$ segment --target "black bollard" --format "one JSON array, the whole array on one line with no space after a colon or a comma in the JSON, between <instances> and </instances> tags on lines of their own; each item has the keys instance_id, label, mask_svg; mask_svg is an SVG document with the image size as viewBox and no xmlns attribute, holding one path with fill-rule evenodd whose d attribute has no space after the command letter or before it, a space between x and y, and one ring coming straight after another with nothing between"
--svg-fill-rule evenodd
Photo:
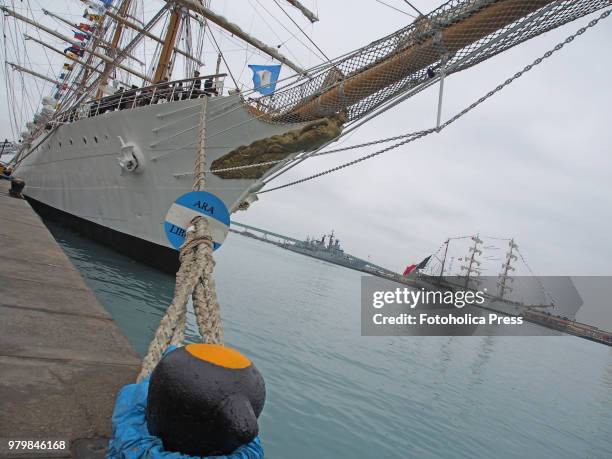
<instances>
[{"instance_id":1,"label":"black bollard","mask_svg":"<svg viewBox=\"0 0 612 459\"><path fill-rule=\"evenodd\" d=\"M149 433L161 439L165 450L193 456L225 455L231 453L240 446L251 442L258 433L257 421L265 402L265 382L251 361L235 350L221 345L205 344L191 344L173 351L163 358L151 375L148 394L146 417Z\"/></svg>"},{"instance_id":2,"label":"black bollard","mask_svg":"<svg viewBox=\"0 0 612 459\"><path fill-rule=\"evenodd\" d=\"M9 192L10 196L18 198L23 198L22 193L23 190L25 186L25 182L23 179L17 178L12 178L11 181L11 186L9 190Z\"/></svg>"}]
</instances>

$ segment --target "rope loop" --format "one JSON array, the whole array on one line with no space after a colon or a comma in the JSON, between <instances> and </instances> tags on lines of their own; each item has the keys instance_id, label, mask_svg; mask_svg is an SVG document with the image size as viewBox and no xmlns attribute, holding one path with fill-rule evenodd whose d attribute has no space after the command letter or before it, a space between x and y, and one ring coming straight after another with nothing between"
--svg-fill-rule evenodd
<instances>
[{"instance_id":1,"label":"rope loop","mask_svg":"<svg viewBox=\"0 0 612 459\"><path fill-rule=\"evenodd\" d=\"M199 215L192 220L179 254L180 267L177 273L173 299L161 321L144 359L138 381L148 376L160 361L168 345L182 346L184 339L188 301L191 296L199 332L204 343L223 344L223 329L213 276L215 263L212 256L213 248L213 241L208 221ZM204 191L206 182L205 165L206 112L208 97L203 97L194 172L193 191Z\"/></svg>"}]
</instances>

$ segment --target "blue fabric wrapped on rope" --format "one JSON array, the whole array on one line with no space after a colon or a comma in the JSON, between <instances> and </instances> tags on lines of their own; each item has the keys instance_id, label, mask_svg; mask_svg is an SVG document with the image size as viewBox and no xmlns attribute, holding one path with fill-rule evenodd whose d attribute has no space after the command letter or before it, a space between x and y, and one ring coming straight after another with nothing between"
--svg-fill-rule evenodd
<instances>
[{"instance_id":1,"label":"blue fabric wrapped on rope","mask_svg":"<svg viewBox=\"0 0 612 459\"><path fill-rule=\"evenodd\" d=\"M110 441L106 459L213 459L213 455L206 458L197 458L174 452L165 451L160 439L149 434L145 417L149 380L148 376L139 383L126 385L119 392L112 417L113 437ZM264 459L264 453L259 436L248 444L240 447L230 455L214 456L214 459Z\"/></svg>"}]
</instances>

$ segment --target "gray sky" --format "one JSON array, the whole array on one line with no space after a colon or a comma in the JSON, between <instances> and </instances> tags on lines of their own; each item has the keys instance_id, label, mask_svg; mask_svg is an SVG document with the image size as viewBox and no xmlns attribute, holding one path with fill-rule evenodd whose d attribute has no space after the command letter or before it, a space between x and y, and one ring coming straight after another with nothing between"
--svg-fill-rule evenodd
<instances>
[{"instance_id":1,"label":"gray sky","mask_svg":"<svg viewBox=\"0 0 612 459\"><path fill-rule=\"evenodd\" d=\"M304 184L263 195L248 211L235 214L235 220L298 237L321 234L334 228L347 251L398 271L436 250L447 237L474 233L515 238L535 273L543 275L610 275L612 219L611 92L609 46L612 41L612 18L607 19L467 116L444 131L342 171ZM318 12L321 21L312 25L288 7L284 7L330 57L345 53L406 25L413 19L371 0L321 2L303 1ZM460 74L449 77L445 83L444 118L451 116L510 76L590 20L587 17L546 34ZM235 2L213 0L212 7L272 45L286 40L279 50L296 57L305 66L320 62L290 35L296 31L271 0L259 0L292 31L281 29L254 0ZM342 142L342 146L429 128L436 122L437 86L378 117ZM280 184L331 167L374 150L365 149L309 160L274 182ZM244 65L269 63L269 59L235 46L227 57L247 85L250 76ZM10 137L4 90L0 96L0 137ZM78 14L80 2L66 0L59 3L73 14ZM412 3L425 12L431 10L435 3L416 0ZM45 66L44 56L32 50L32 62ZM398 8L411 12L402 0L386 0ZM233 47L229 38L222 38L222 47ZM145 9L154 9L155 2L147 2ZM211 54L208 65L215 65Z\"/></svg>"}]
</instances>

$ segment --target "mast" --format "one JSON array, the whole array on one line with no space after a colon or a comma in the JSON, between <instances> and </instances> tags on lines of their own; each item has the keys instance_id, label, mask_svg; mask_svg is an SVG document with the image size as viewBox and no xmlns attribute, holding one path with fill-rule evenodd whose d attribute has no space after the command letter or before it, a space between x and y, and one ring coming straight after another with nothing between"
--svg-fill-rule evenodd
<instances>
[{"instance_id":1,"label":"mast","mask_svg":"<svg viewBox=\"0 0 612 459\"><path fill-rule=\"evenodd\" d=\"M298 73L305 73L305 70L271 47L242 30L239 26L231 22L224 17L213 12L197 0L164 0L167 2L172 2L190 10L200 14L207 19L263 52L273 58L291 68Z\"/></svg>"},{"instance_id":2,"label":"mast","mask_svg":"<svg viewBox=\"0 0 612 459\"><path fill-rule=\"evenodd\" d=\"M438 282L442 282L443 275L447 256L450 239L450 238L446 240L445 247L444 256L442 261L440 273L438 277Z\"/></svg>"},{"instance_id":3,"label":"mast","mask_svg":"<svg viewBox=\"0 0 612 459\"><path fill-rule=\"evenodd\" d=\"M43 8L42 10L44 14L52 17L64 23L70 27L72 27L78 29L78 25L74 23L73 23L66 19L50 11Z\"/></svg>"},{"instance_id":4,"label":"mast","mask_svg":"<svg viewBox=\"0 0 612 459\"><path fill-rule=\"evenodd\" d=\"M114 13L107 10L107 15L116 21L124 24L125 26L145 35L146 37L163 44L164 40L148 31L143 28L137 24L119 16ZM195 62L199 65L204 65L199 59L185 51L175 46L174 51L182 55ZM167 5L163 8L165 9L169 6Z\"/></svg>"},{"instance_id":5,"label":"mast","mask_svg":"<svg viewBox=\"0 0 612 459\"><path fill-rule=\"evenodd\" d=\"M221 53L218 53L216 65L216 69L215 74L218 75L220 74L220 68L222 60L222 56L223 57ZM215 87L218 87L219 76L216 76L215 79Z\"/></svg>"},{"instance_id":6,"label":"mast","mask_svg":"<svg viewBox=\"0 0 612 459\"><path fill-rule=\"evenodd\" d=\"M480 262L476 259L476 255L478 254L482 255L482 251L477 246L482 243L482 241L477 233L477 235L470 238L474 241L474 245L468 250L472 253L471 254L468 265L460 267L462 270L466 270L465 288L468 288L469 286L470 277L473 272L479 275L479 271L478 268L473 268L474 263L475 264L480 267Z\"/></svg>"},{"instance_id":7,"label":"mast","mask_svg":"<svg viewBox=\"0 0 612 459\"><path fill-rule=\"evenodd\" d=\"M158 83L169 76L173 53L177 36L181 25L182 9L180 6L176 5L172 10L166 34L153 80L155 84Z\"/></svg>"},{"instance_id":8,"label":"mast","mask_svg":"<svg viewBox=\"0 0 612 459\"><path fill-rule=\"evenodd\" d=\"M24 34L25 39L33 41L61 55L65 56L64 52L61 50L52 46L47 43L29 35ZM85 67L94 72L101 74L103 71L78 58L72 58L72 61ZM122 84L127 85L125 82L121 82Z\"/></svg>"},{"instance_id":9,"label":"mast","mask_svg":"<svg viewBox=\"0 0 612 459\"><path fill-rule=\"evenodd\" d=\"M15 12L3 6L0 6L0 10L12 16L37 28L66 42L76 46L82 46L82 43L78 42L34 21ZM105 55L93 50L84 50L108 63L112 63L115 62L115 66L124 70L148 82L152 81L145 75L131 68L118 63L114 60Z\"/></svg>"},{"instance_id":10,"label":"mast","mask_svg":"<svg viewBox=\"0 0 612 459\"><path fill-rule=\"evenodd\" d=\"M69 26L78 30L79 28L77 24L73 23L66 19L50 11L43 8L42 10L45 15L48 15L64 23ZM112 47L110 43L106 41L99 37L98 38L98 46L108 49ZM129 55L129 58L137 62L142 65L144 65L144 63L133 55ZM107 9L107 15L112 18L119 17L111 13Z\"/></svg>"},{"instance_id":11,"label":"mast","mask_svg":"<svg viewBox=\"0 0 612 459\"><path fill-rule=\"evenodd\" d=\"M514 280L507 275L511 271L515 271L515 268L511 266L512 260L516 260L517 256L513 253L515 249L518 249L518 247L515 243L513 238L509 242L509 250L506 254L506 262L502 266L503 271L500 276L499 289L499 297L503 299L506 292L513 289L507 285L508 281L512 282Z\"/></svg>"},{"instance_id":12,"label":"mast","mask_svg":"<svg viewBox=\"0 0 612 459\"><path fill-rule=\"evenodd\" d=\"M124 48L120 50L115 60L116 67L118 64L122 59L126 58L136 45L141 41L144 36L143 34L139 34L131 40ZM149 30L156 25L163 16L164 11L165 13L165 8L163 8L157 12L154 17L150 19L144 27L145 30ZM99 77L92 82L89 86L90 90L96 87L101 78L101 74ZM151 82L151 80L147 78L145 81ZM68 101L65 101L66 106Z\"/></svg>"},{"instance_id":13,"label":"mast","mask_svg":"<svg viewBox=\"0 0 612 459\"><path fill-rule=\"evenodd\" d=\"M29 74L38 78L54 84L60 85L64 84L64 83L32 70L11 62L5 62L9 65L15 70L25 73Z\"/></svg>"},{"instance_id":14,"label":"mast","mask_svg":"<svg viewBox=\"0 0 612 459\"><path fill-rule=\"evenodd\" d=\"M109 52L114 59L116 56L116 51L123 32L124 26L121 22L116 21L116 28L111 42ZM102 88L107 85L110 72L115 65L114 60L110 64L108 61L105 65L99 85L96 98L100 98L103 94ZM123 0L118 10L118 16L122 18L126 16L132 0Z\"/></svg>"},{"instance_id":15,"label":"mast","mask_svg":"<svg viewBox=\"0 0 612 459\"><path fill-rule=\"evenodd\" d=\"M121 16L125 18L133 20L136 23L138 23L144 26L144 22L143 22L138 18L132 15L127 10L124 16ZM111 4L106 10L105 12L107 16L110 16L109 13L114 14L113 11L117 11L118 12L121 7L121 5L117 6Z\"/></svg>"},{"instance_id":16,"label":"mast","mask_svg":"<svg viewBox=\"0 0 612 459\"><path fill-rule=\"evenodd\" d=\"M304 6L300 1L296 0L286 0L286 1L297 9L300 10L303 15L312 23L319 21L318 17L311 11Z\"/></svg>"},{"instance_id":17,"label":"mast","mask_svg":"<svg viewBox=\"0 0 612 459\"><path fill-rule=\"evenodd\" d=\"M56 85L61 86L65 85L66 83L62 81L56 80L45 75L30 69L26 68L14 63L6 62L9 65L15 70L24 73L28 74ZM75 89L74 86L70 86L70 88L75 90L78 93L82 95L83 91L79 89Z\"/></svg>"},{"instance_id":18,"label":"mast","mask_svg":"<svg viewBox=\"0 0 612 459\"><path fill-rule=\"evenodd\" d=\"M94 53L103 40L102 39L102 34L98 33L92 35L93 37L92 43L90 47L90 53L87 57L87 63L91 65L94 60ZM86 86L88 80L91 74L88 68L82 68L81 86ZM96 21L96 30L101 30L103 25L104 20L103 18Z\"/></svg>"}]
</instances>

